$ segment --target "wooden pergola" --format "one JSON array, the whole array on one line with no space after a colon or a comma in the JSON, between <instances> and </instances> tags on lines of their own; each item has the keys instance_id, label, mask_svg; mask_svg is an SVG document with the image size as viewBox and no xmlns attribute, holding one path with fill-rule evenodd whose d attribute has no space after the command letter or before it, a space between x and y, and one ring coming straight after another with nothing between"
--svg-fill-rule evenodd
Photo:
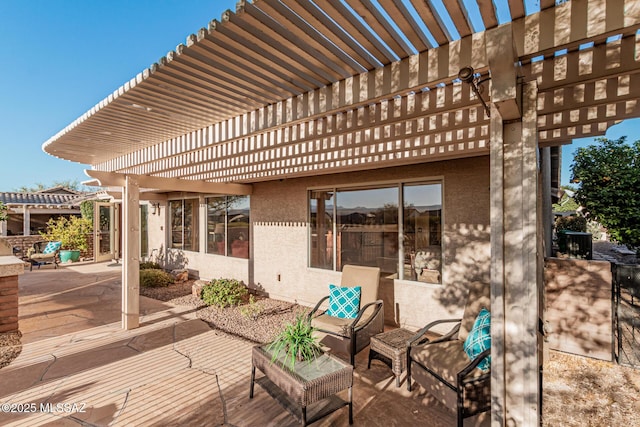
<instances>
[{"instance_id":1,"label":"wooden pergola","mask_svg":"<svg viewBox=\"0 0 640 427\"><path fill-rule=\"evenodd\" d=\"M329 0L318 2L287 0L239 1L235 13L227 12L131 80L42 145L53 156L92 165L88 173L102 184L124 187L125 249L123 279L123 325L129 329L138 323L138 204L140 187L164 191L179 188L226 194L249 194L253 182L490 155L491 167L492 415L492 425L539 425L540 400L539 356L543 250L549 238L552 149L580 137L599 135L621 120L640 116L640 35L640 2L633 0L575 0L556 5L553 0L540 0L540 11L526 13L523 0L477 1L472 11L462 1L444 1L444 9L424 0ZM471 83L460 80L468 75Z\"/></svg>"}]
</instances>

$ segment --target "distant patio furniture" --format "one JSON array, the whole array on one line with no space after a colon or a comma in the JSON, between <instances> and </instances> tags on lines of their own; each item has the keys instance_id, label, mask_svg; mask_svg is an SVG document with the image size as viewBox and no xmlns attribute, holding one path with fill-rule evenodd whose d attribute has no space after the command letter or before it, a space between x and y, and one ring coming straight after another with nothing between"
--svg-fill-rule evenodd
<instances>
[{"instance_id":1,"label":"distant patio furniture","mask_svg":"<svg viewBox=\"0 0 640 427\"><path fill-rule=\"evenodd\" d=\"M30 272L35 264L39 269L41 265L50 264L54 264L54 268L57 269L59 261L59 254L61 245L60 242L47 242L41 241L33 244L32 249L27 251L26 261L30 263Z\"/></svg>"},{"instance_id":2,"label":"distant patio furniture","mask_svg":"<svg viewBox=\"0 0 640 427\"><path fill-rule=\"evenodd\" d=\"M470 287L468 298L462 319L446 319L432 322L417 332L407 346L407 387L410 392L412 378L446 406L457 410L458 426L462 426L463 419L489 410L491 406L490 382L491 376L490 369L483 371L478 367L490 353L490 348L483 351L472 361L463 348L465 341L470 334L482 309L490 310L490 288L488 284L473 282ZM447 333L435 339L425 337L435 326L448 323L455 323L454 327Z\"/></svg>"},{"instance_id":3,"label":"distant patio furniture","mask_svg":"<svg viewBox=\"0 0 640 427\"><path fill-rule=\"evenodd\" d=\"M378 297L380 269L376 267L369 267L349 265L345 265L342 272L341 287L361 287L360 308L355 318L342 318L329 315L326 311L322 314L316 315L322 304L329 300L329 296L323 297L309 314L313 326L318 328L321 343L336 352L340 352L349 355L351 365L355 366L355 355L361 351L369 345L371 337L384 331L384 322L383 302Z\"/></svg>"},{"instance_id":4,"label":"distant patio furniture","mask_svg":"<svg viewBox=\"0 0 640 427\"><path fill-rule=\"evenodd\" d=\"M353 367L330 355L324 354L309 362L296 362L295 367L291 370L284 366L284 360L272 361L272 355L266 346L255 346L252 350L252 365L250 389L250 400L254 394L254 383L257 383L293 415L301 421L302 427L310 424L345 406L349 406L349 424L353 423L352 389L353 383ZM348 390L348 401L335 395L344 390ZM256 379L256 368L265 373L263 377Z\"/></svg>"}]
</instances>

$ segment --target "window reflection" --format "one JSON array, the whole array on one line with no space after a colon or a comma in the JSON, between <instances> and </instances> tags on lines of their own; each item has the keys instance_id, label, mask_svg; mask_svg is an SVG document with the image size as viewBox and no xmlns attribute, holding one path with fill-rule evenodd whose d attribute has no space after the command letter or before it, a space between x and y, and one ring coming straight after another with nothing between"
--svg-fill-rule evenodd
<instances>
[{"instance_id":1,"label":"window reflection","mask_svg":"<svg viewBox=\"0 0 640 427\"><path fill-rule=\"evenodd\" d=\"M403 189L404 211L403 237L404 255L404 278L411 280L432 283L441 283L441 260L442 256L441 249L441 220L442 208L441 203L442 197L440 184L429 184L427 185L406 185Z\"/></svg>"},{"instance_id":2,"label":"window reflection","mask_svg":"<svg viewBox=\"0 0 640 427\"><path fill-rule=\"evenodd\" d=\"M412 183L387 187L360 189L338 189L314 190L309 192L310 238L309 266L313 267L340 270L346 264L380 267L383 276L432 283L441 283L442 261L442 185L438 183ZM398 272L399 265L404 267Z\"/></svg>"},{"instance_id":3,"label":"window reflection","mask_svg":"<svg viewBox=\"0 0 640 427\"><path fill-rule=\"evenodd\" d=\"M397 273L398 256L398 189L390 188L338 191L337 196L337 269L341 270L343 265L350 264L369 266L378 266L386 274Z\"/></svg>"},{"instance_id":4,"label":"window reflection","mask_svg":"<svg viewBox=\"0 0 640 427\"><path fill-rule=\"evenodd\" d=\"M311 215L310 222L310 267L333 269L333 247L334 243L333 234L334 218L333 207L334 196L333 192L327 191L312 191L310 194L310 211Z\"/></svg>"},{"instance_id":5,"label":"window reflection","mask_svg":"<svg viewBox=\"0 0 640 427\"><path fill-rule=\"evenodd\" d=\"M186 199L184 200L178 200L170 201L170 221L171 247L191 251L199 251L199 245L198 221L199 203L198 199Z\"/></svg>"},{"instance_id":6,"label":"window reflection","mask_svg":"<svg viewBox=\"0 0 640 427\"><path fill-rule=\"evenodd\" d=\"M248 196L224 196L207 198L207 253L243 258L249 258L249 245L250 237L249 233L250 217L250 204Z\"/></svg>"}]
</instances>

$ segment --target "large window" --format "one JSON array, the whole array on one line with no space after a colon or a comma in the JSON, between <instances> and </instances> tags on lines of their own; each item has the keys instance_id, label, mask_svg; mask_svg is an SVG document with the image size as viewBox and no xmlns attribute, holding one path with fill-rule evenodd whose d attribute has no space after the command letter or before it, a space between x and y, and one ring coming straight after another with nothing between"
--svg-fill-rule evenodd
<instances>
[{"instance_id":1,"label":"large window","mask_svg":"<svg viewBox=\"0 0 640 427\"><path fill-rule=\"evenodd\" d=\"M249 232L250 217L249 196L223 196L221 197L213 197L207 198L207 253L243 258L249 258L249 242L250 237Z\"/></svg>"},{"instance_id":2,"label":"large window","mask_svg":"<svg viewBox=\"0 0 640 427\"><path fill-rule=\"evenodd\" d=\"M433 283L441 283L441 239L442 187L440 183L407 183L371 188L346 188L313 190L309 192L310 230L310 267L341 270L343 265L350 264L380 267L382 274L391 277Z\"/></svg>"},{"instance_id":3,"label":"large window","mask_svg":"<svg viewBox=\"0 0 640 427\"><path fill-rule=\"evenodd\" d=\"M170 201L170 224L171 246L173 248L191 251L199 251L199 214L199 199L186 199L184 200L178 200Z\"/></svg>"}]
</instances>

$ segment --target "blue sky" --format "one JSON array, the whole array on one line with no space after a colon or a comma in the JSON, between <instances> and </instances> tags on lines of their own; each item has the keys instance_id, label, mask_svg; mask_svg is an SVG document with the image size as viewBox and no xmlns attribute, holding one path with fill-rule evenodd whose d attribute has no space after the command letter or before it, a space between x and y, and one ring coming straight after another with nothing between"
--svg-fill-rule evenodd
<instances>
[{"instance_id":1,"label":"blue sky","mask_svg":"<svg viewBox=\"0 0 640 427\"><path fill-rule=\"evenodd\" d=\"M88 180L83 172L87 166L52 157L42 151L41 144L61 130L127 81L185 41L187 36L206 26L211 19L219 19L225 9L235 10L236 0L0 0L0 38L3 47L0 65L0 129L0 191L12 191L20 187L66 180Z\"/></svg>"},{"instance_id":2,"label":"blue sky","mask_svg":"<svg viewBox=\"0 0 640 427\"><path fill-rule=\"evenodd\" d=\"M83 172L87 166L51 157L41 150L42 143L72 122L124 83L156 61L214 18L219 19L225 9L235 10L235 0L35 0L0 0L0 38L3 48L0 70L0 145L2 154L0 165L0 191L12 191L23 186L31 187L38 183L47 184L57 181L87 179ZM630 121L616 126L610 130L611 137L628 134L630 141L639 138L640 121ZM563 148L563 183L569 182L569 168L575 147L588 144L591 139L578 141Z\"/></svg>"}]
</instances>

